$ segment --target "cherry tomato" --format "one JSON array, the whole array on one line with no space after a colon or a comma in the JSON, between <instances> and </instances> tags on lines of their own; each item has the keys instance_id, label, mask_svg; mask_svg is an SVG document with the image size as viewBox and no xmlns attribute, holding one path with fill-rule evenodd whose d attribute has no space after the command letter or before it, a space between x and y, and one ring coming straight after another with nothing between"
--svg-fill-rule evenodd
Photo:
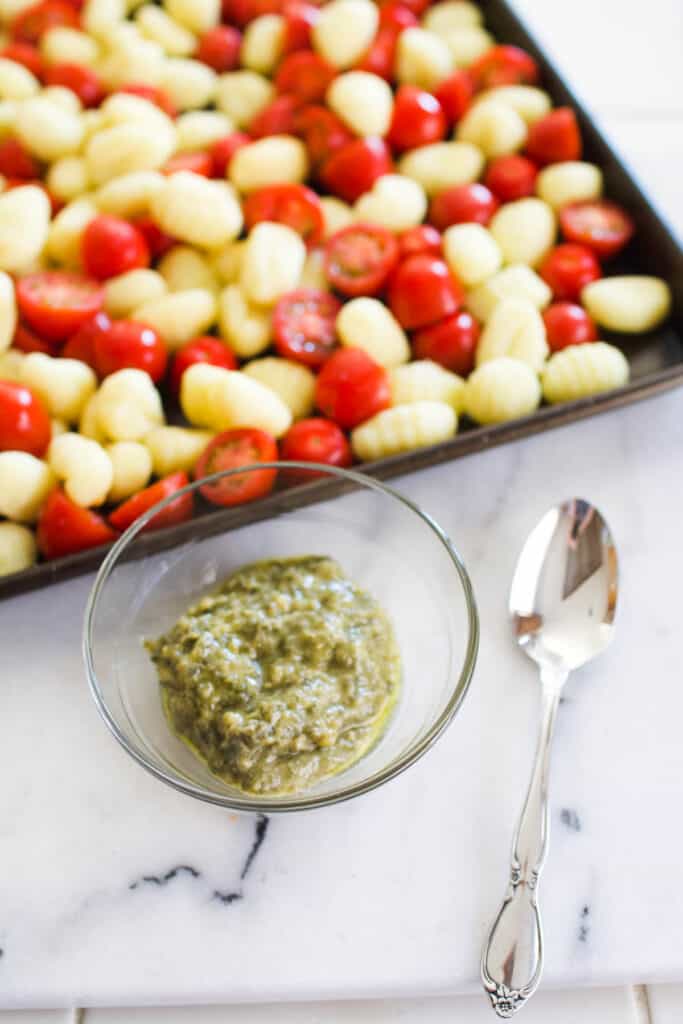
<instances>
[{"instance_id":1,"label":"cherry tomato","mask_svg":"<svg viewBox=\"0 0 683 1024\"><path fill-rule=\"evenodd\" d=\"M306 50L295 52L285 57L278 69L274 81L278 92L296 96L303 103L315 103L323 100L328 87L336 76L336 69L317 54Z\"/></svg>"},{"instance_id":2,"label":"cherry tomato","mask_svg":"<svg viewBox=\"0 0 683 1024\"><path fill-rule=\"evenodd\" d=\"M425 10L429 4L430 0L401 0L402 5L406 7L418 18ZM391 6L395 0L380 0L380 9L387 5Z\"/></svg>"},{"instance_id":3,"label":"cherry tomato","mask_svg":"<svg viewBox=\"0 0 683 1024\"><path fill-rule=\"evenodd\" d=\"M534 195L538 167L533 161L522 155L513 154L495 158L489 163L484 180L486 186L503 203Z\"/></svg>"},{"instance_id":4,"label":"cherry tomato","mask_svg":"<svg viewBox=\"0 0 683 1024\"><path fill-rule=\"evenodd\" d=\"M278 96L255 116L249 124L248 129L250 135L255 138L263 138L269 135L278 134L294 134L295 113L301 104L301 100L293 95L283 94Z\"/></svg>"},{"instance_id":5,"label":"cherry tomato","mask_svg":"<svg viewBox=\"0 0 683 1024\"><path fill-rule=\"evenodd\" d=\"M280 14L283 0L222 0L222 15L224 21L244 26L257 17L264 14Z\"/></svg>"},{"instance_id":6,"label":"cherry tomato","mask_svg":"<svg viewBox=\"0 0 683 1024\"><path fill-rule=\"evenodd\" d=\"M635 230L635 226L631 218L625 210L617 204L607 200L591 200L568 204L560 212L560 226L563 234L567 241L585 245L602 258L610 257L620 251L630 240Z\"/></svg>"},{"instance_id":7,"label":"cherry tomato","mask_svg":"<svg viewBox=\"0 0 683 1024\"><path fill-rule=\"evenodd\" d=\"M480 334L480 326L469 312L461 311L439 322L419 330L413 337L413 354L418 359L429 359L462 376L467 376L474 368L475 354Z\"/></svg>"},{"instance_id":8,"label":"cherry tomato","mask_svg":"<svg viewBox=\"0 0 683 1024\"><path fill-rule=\"evenodd\" d=\"M28 452L39 457L44 453L51 439L51 425L48 413L41 399L28 388L16 382L0 379L0 451L15 450Z\"/></svg>"},{"instance_id":9,"label":"cherry tomato","mask_svg":"<svg viewBox=\"0 0 683 1024\"><path fill-rule=\"evenodd\" d=\"M328 417L345 429L351 429L391 405L391 386L388 371L376 362L363 350L356 348L342 348L333 353L321 369L316 386L316 406Z\"/></svg>"},{"instance_id":10,"label":"cherry tomato","mask_svg":"<svg viewBox=\"0 0 683 1024\"><path fill-rule=\"evenodd\" d=\"M331 156L324 165L321 172L323 182L329 190L351 204L364 193L370 190L376 179L392 171L392 163L389 150L383 139L376 137L357 138L346 145Z\"/></svg>"},{"instance_id":11,"label":"cherry tomato","mask_svg":"<svg viewBox=\"0 0 683 1024\"><path fill-rule=\"evenodd\" d=\"M107 332L111 329L112 321L105 312L101 311L92 318L84 323L79 329L66 343L60 354L64 357L77 359L85 363L97 372L95 349L95 341L98 336Z\"/></svg>"},{"instance_id":12,"label":"cherry tomato","mask_svg":"<svg viewBox=\"0 0 683 1024\"><path fill-rule=\"evenodd\" d=\"M463 116L470 106L474 95L474 87L471 78L466 71L459 70L455 72L440 83L435 92L436 97L439 101L444 112L451 124L457 123Z\"/></svg>"},{"instance_id":13,"label":"cherry tomato","mask_svg":"<svg viewBox=\"0 0 683 1024\"><path fill-rule=\"evenodd\" d=\"M315 5L304 0L292 0L284 6L285 30L283 48L283 55L310 48L311 38L311 31L319 16L319 9Z\"/></svg>"},{"instance_id":14,"label":"cherry tomato","mask_svg":"<svg viewBox=\"0 0 683 1024\"><path fill-rule=\"evenodd\" d=\"M302 420L294 424L283 438L281 444L281 459L304 462L315 462L338 467L349 467L353 461L350 445L345 435L338 425L329 420L317 417ZM287 478L293 482L305 482L323 474L319 471L291 469L287 471Z\"/></svg>"},{"instance_id":15,"label":"cherry tomato","mask_svg":"<svg viewBox=\"0 0 683 1024\"><path fill-rule=\"evenodd\" d=\"M281 356L292 359L314 368L319 368L327 359L336 345L335 322L342 305L334 296L321 290L304 288L283 295L276 304L273 319L273 329L276 349Z\"/></svg>"},{"instance_id":16,"label":"cherry tomato","mask_svg":"<svg viewBox=\"0 0 683 1024\"><path fill-rule=\"evenodd\" d=\"M523 84L535 84L539 78L539 69L535 60L523 49L510 45L497 45L492 47L470 65L468 71L477 90L488 89L506 85Z\"/></svg>"},{"instance_id":17,"label":"cherry tomato","mask_svg":"<svg viewBox=\"0 0 683 1024\"><path fill-rule=\"evenodd\" d=\"M45 73L45 81L46 85L66 87L76 94L84 107L89 108L99 106L105 95L105 89L98 75L90 68L74 63L64 63L48 67Z\"/></svg>"},{"instance_id":18,"label":"cherry tomato","mask_svg":"<svg viewBox=\"0 0 683 1024\"><path fill-rule=\"evenodd\" d=\"M17 301L21 315L38 334L49 341L63 341L76 332L82 324L101 310L104 299L104 292L99 282L75 272L54 270L36 272L19 279L16 286Z\"/></svg>"},{"instance_id":19,"label":"cherry tomato","mask_svg":"<svg viewBox=\"0 0 683 1024\"><path fill-rule=\"evenodd\" d=\"M176 352L172 359L169 377L169 386L172 394L177 397L179 393L182 375L190 366L201 362L235 371L238 367L237 359L225 343L215 337L207 335L192 339Z\"/></svg>"},{"instance_id":20,"label":"cherry tomato","mask_svg":"<svg viewBox=\"0 0 683 1024\"><path fill-rule=\"evenodd\" d=\"M389 283L388 302L395 317L404 328L413 329L437 322L457 311L464 297L463 289L451 273L445 261L428 254L418 254L407 259L398 266Z\"/></svg>"},{"instance_id":21,"label":"cherry tomato","mask_svg":"<svg viewBox=\"0 0 683 1024\"><path fill-rule=\"evenodd\" d=\"M60 354L61 342L50 341L42 338L23 324L19 323L16 329L12 343L13 347L25 353L38 352L54 356Z\"/></svg>"},{"instance_id":22,"label":"cherry tomato","mask_svg":"<svg viewBox=\"0 0 683 1024\"><path fill-rule=\"evenodd\" d=\"M40 177L40 166L19 140L10 136L0 141L0 174L7 178L14 178L31 180Z\"/></svg>"},{"instance_id":23,"label":"cherry tomato","mask_svg":"<svg viewBox=\"0 0 683 1024\"><path fill-rule=\"evenodd\" d=\"M236 69L239 65L239 55L242 39L241 33L235 28L227 25L217 25L200 36L197 50L195 55L198 60L211 67L218 73L223 73Z\"/></svg>"},{"instance_id":24,"label":"cherry tomato","mask_svg":"<svg viewBox=\"0 0 683 1024\"><path fill-rule=\"evenodd\" d=\"M39 549L45 558L54 559L115 541L117 535L101 516L89 509L78 506L61 489L56 489L49 495L41 512L37 526L37 540Z\"/></svg>"},{"instance_id":25,"label":"cherry tomato","mask_svg":"<svg viewBox=\"0 0 683 1024\"><path fill-rule=\"evenodd\" d=\"M328 239L325 249L325 273L331 285L345 296L351 297L375 294L381 290L398 261L399 247L394 234L381 225L354 223L336 232Z\"/></svg>"},{"instance_id":26,"label":"cherry tomato","mask_svg":"<svg viewBox=\"0 0 683 1024\"><path fill-rule=\"evenodd\" d=\"M182 152L172 155L161 168L161 173L167 176L182 171L187 171L205 177L212 177L214 169L214 162L211 154L205 150Z\"/></svg>"},{"instance_id":27,"label":"cherry tomato","mask_svg":"<svg viewBox=\"0 0 683 1024\"><path fill-rule=\"evenodd\" d=\"M540 164L548 164L565 161L580 160L582 152L582 142L579 128L574 111L568 107L561 107L551 111L530 126L525 149L526 154Z\"/></svg>"},{"instance_id":28,"label":"cherry tomato","mask_svg":"<svg viewBox=\"0 0 683 1024\"><path fill-rule=\"evenodd\" d=\"M600 265L592 250L584 246L573 243L564 243L556 246L548 252L539 269L539 274L551 288L556 299L561 300L577 300L583 287L602 276Z\"/></svg>"},{"instance_id":29,"label":"cherry tomato","mask_svg":"<svg viewBox=\"0 0 683 1024\"><path fill-rule=\"evenodd\" d=\"M381 29L392 29L400 33L403 29L416 26L419 24L416 14L401 0L391 0L381 6L379 24Z\"/></svg>"},{"instance_id":30,"label":"cherry tomato","mask_svg":"<svg viewBox=\"0 0 683 1024\"><path fill-rule=\"evenodd\" d=\"M93 347L96 368L99 376L104 377L125 368L133 368L146 371L155 383L161 380L165 374L167 362L167 352L163 341L157 331L149 325L132 320L118 320L112 322L109 328L95 333Z\"/></svg>"},{"instance_id":31,"label":"cherry tomato","mask_svg":"<svg viewBox=\"0 0 683 1024\"><path fill-rule=\"evenodd\" d=\"M211 146L210 151L212 162L212 177L217 178L222 178L226 177L230 162L234 154L238 149L252 141L248 134L240 132L235 132L227 136L218 140Z\"/></svg>"},{"instance_id":32,"label":"cherry tomato","mask_svg":"<svg viewBox=\"0 0 683 1024\"><path fill-rule=\"evenodd\" d=\"M277 460L277 446L273 437L264 431L254 428L241 428L226 431L213 438L199 458L194 471L195 480L217 472ZM268 494L274 486L277 471L273 469L262 469L234 475L200 487L201 495L211 503L228 507L252 501Z\"/></svg>"},{"instance_id":33,"label":"cherry tomato","mask_svg":"<svg viewBox=\"0 0 683 1024\"><path fill-rule=\"evenodd\" d=\"M48 30L57 27L68 27L76 29L80 26L77 13L71 5L63 0L41 0L21 11L14 19L11 25L11 34L15 41L31 44L37 43Z\"/></svg>"},{"instance_id":34,"label":"cherry tomato","mask_svg":"<svg viewBox=\"0 0 683 1024\"><path fill-rule=\"evenodd\" d=\"M427 253L437 256L442 255L442 242L440 232L430 224L422 224L406 230L400 234L398 239L401 259L420 253Z\"/></svg>"},{"instance_id":35,"label":"cherry tomato","mask_svg":"<svg viewBox=\"0 0 683 1024\"><path fill-rule=\"evenodd\" d=\"M38 49L31 44L18 42L9 42L0 52L0 56L15 62L21 64L34 74L38 79L42 78L44 67L42 57Z\"/></svg>"},{"instance_id":36,"label":"cherry tomato","mask_svg":"<svg viewBox=\"0 0 683 1024\"><path fill-rule=\"evenodd\" d=\"M447 120L439 102L431 93L412 85L401 85L395 95L392 118L387 138L393 149L399 152L442 140L446 136Z\"/></svg>"},{"instance_id":37,"label":"cherry tomato","mask_svg":"<svg viewBox=\"0 0 683 1024\"><path fill-rule=\"evenodd\" d=\"M81 255L84 268L91 276L102 281L134 269L148 267L150 262L150 254L148 245L144 235L134 224L109 214L100 214L91 220L83 233L81 243Z\"/></svg>"},{"instance_id":38,"label":"cherry tomato","mask_svg":"<svg viewBox=\"0 0 683 1024\"><path fill-rule=\"evenodd\" d=\"M353 140L353 136L340 119L325 107L313 105L296 111L294 122L294 131L305 143L311 163L314 167L320 166L333 154Z\"/></svg>"},{"instance_id":39,"label":"cherry tomato","mask_svg":"<svg viewBox=\"0 0 683 1024\"><path fill-rule=\"evenodd\" d=\"M178 472L165 477L126 500L109 514L109 523L118 530L123 531L161 500L170 496L189 484L189 478L185 472ZM193 493L189 492L172 502L149 521L140 532L142 533L184 522L191 518L194 504Z\"/></svg>"},{"instance_id":40,"label":"cherry tomato","mask_svg":"<svg viewBox=\"0 0 683 1024\"><path fill-rule=\"evenodd\" d=\"M178 112L169 95L161 88L141 83L132 83L123 85L117 88L116 92L129 94L138 96L149 101L158 107L170 117L175 118Z\"/></svg>"},{"instance_id":41,"label":"cherry tomato","mask_svg":"<svg viewBox=\"0 0 683 1024\"><path fill-rule=\"evenodd\" d=\"M317 194L305 186L297 184L278 184L259 189L247 196L244 206L245 225L249 231L255 224L263 221L276 222L287 225L299 233L309 246L314 246L321 241L324 229L324 219L322 205Z\"/></svg>"},{"instance_id":42,"label":"cherry tomato","mask_svg":"<svg viewBox=\"0 0 683 1024\"><path fill-rule=\"evenodd\" d=\"M137 229L143 236L147 244L150 254L153 259L158 259L171 249L176 244L176 240L162 231L150 216L139 217L134 223Z\"/></svg>"},{"instance_id":43,"label":"cherry tomato","mask_svg":"<svg viewBox=\"0 0 683 1024\"><path fill-rule=\"evenodd\" d=\"M452 186L441 192L432 199L429 210L429 219L434 226L442 231L454 224L465 223L477 223L487 225L499 206L498 200L486 186L478 183L464 185Z\"/></svg>"},{"instance_id":44,"label":"cherry tomato","mask_svg":"<svg viewBox=\"0 0 683 1024\"><path fill-rule=\"evenodd\" d=\"M394 74L395 58L399 33L394 27L389 28L381 28L370 46L356 66L357 69L375 74L388 82L392 82Z\"/></svg>"},{"instance_id":45,"label":"cherry tomato","mask_svg":"<svg viewBox=\"0 0 683 1024\"><path fill-rule=\"evenodd\" d=\"M596 325L584 308L580 305L569 302L557 302L549 306L543 314L548 345L551 351L555 352L569 346L598 340L598 333Z\"/></svg>"}]
</instances>

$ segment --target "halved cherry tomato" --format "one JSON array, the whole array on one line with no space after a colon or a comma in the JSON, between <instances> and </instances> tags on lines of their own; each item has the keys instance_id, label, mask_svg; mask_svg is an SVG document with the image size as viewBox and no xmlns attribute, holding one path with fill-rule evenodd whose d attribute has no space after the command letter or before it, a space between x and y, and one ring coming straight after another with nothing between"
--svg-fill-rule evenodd
<instances>
[{"instance_id":1,"label":"halved cherry tomato","mask_svg":"<svg viewBox=\"0 0 683 1024\"><path fill-rule=\"evenodd\" d=\"M169 95L161 88L141 83L128 83L118 87L115 91L138 96L147 100L157 106L170 117L176 117L178 112Z\"/></svg>"},{"instance_id":2,"label":"halved cherry tomato","mask_svg":"<svg viewBox=\"0 0 683 1024\"><path fill-rule=\"evenodd\" d=\"M492 47L470 65L468 71L477 90L488 89L506 85L523 84L535 84L539 78L539 69L535 60L524 49L511 45L497 45Z\"/></svg>"},{"instance_id":3,"label":"halved cherry tomato","mask_svg":"<svg viewBox=\"0 0 683 1024\"><path fill-rule=\"evenodd\" d=\"M15 41L32 44L39 42L45 32L56 27L79 28L79 22L78 15L73 6L63 0L42 0L21 11L14 19L11 25L11 34Z\"/></svg>"},{"instance_id":4,"label":"halved cherry tomato","mask_svg":"<svg viewBox=\"0 0 683 1024\"><path fill-rule=\"evenodd\" d=\"M591 249L574 243L566 243L555 246L548 252L539 269L539 274L551 288L556 299L561 300L577 300L583 287L602 276L600 264Z\"/></svg>"},{"instance_id":5,"label":"halved cherry tomato","mask_svg":"<svg viewBox=\"0 0 683 1024\"><path fill-rule=\"evenodd\" d=\"M19 140L10 136L0 141L0 174L7 178L14 178L31 180L40 177L40 167L38 163Z\"/></svg>"},{"instance_id":6,"label":"halved cherry tomato","mask_svg":"<svg viewBox=\"0 0 683 1024\"><path fill-rule=\"evenodd\" d=\"M96 368L99 376L104 377L125 368L132 368L146 371L155 383L161 380L165 374L167 362L167 351L163 341L157 331L149 325L133 320L116 320L105 330L97 331L94 336L93 347Z\"/></svg>"},{"instance_id":7,"label":"halved cherry tomato","mask_svg":"<svg viewBox=\"0 0 683 1024\"><path fill-rule=\"evenodd\" d=\"M194 470L195 480L217 472L277 460L277 445L273 437L264 431L254 428L239 428L224 432L213 438L199 458ZM237 474L200 487L200 492L204 498L214 504L230 507L255 500L268 494L274 486L277 471L273 469L256 470Z\"/></svg>"},{"instance_id":8,"label":"halved cherry tomato","mask_svg":"<svg viewBox=\"0 0 683 1024\"><path fill-rule=\"evenodd\" d=\"M400 33L394 27L381 28L370 46L356 66L357 69L373 73L389 82L393 81L397 44Z\"/></svg>"},{"instance_id":9,"label":"halved cherry tomato","mask_svg":"<svg viewBox=\"0 0 683 1024\"><path fill-rule=\"evenodd\" d=\"M126 500L109 514L109 523L118 530L123 531L133 524L136 520L160 501L170 496L189 484L189 478L185 472L178 472L165 477ZM146 532L183 522L191 518L194 504L192 491L172 502L149 521L140 532Z\"/></svg>"},{"instance_id":10,"label":"halved cherry tomato","mask_svg":"<svg viewBox=\"0 0 683 1024\"><path fill-rule=\"evenodd\" d=\"M457 123L463 116L471 104L474 94L474 86L471 78L466 71L461 70L455 72L441 82L435 92L436 97L439 101L444 112L451 124Z\"/></svg>"},{"instance_id":11,"label":"halved cherry tomato","mask_svg":"<svg viewBox=\"0 0 683 1024\"><path fill-rule=\"evenodd\" d=\"M118 535L101 516L89 509L78 506L61 489L56 489L49 495L41 512L37 526L37 539L39 549L45 558L53 559L112 542Z\"/></svg>"},{"instance_id":12,"label":"halved cherry tomato","mask_svg":"<svg viewBox=\"0 0 683 1024\"><path fill-rule=\"evenodd\" d=\"M395 235L382 226L373 224L354 223L336 232L328 239L325 249L325 273L331 285L344 295L349 297L374 295L381 290L399 260L399 247Z\"/></svg>"},{"instance_id":13,"label":"halved cherry tomato","mask_svg":"<svg viewBox=\"0 0 683 1024\"><path fill-rule=\"evenodd\" d=\"M442 140L446 136L447 120L439 102L432 93L413 85L401 85L395 95L392 118L387 139L395 151L400 152Z\"/></svg>"},{"instance_id":14,"label":"halved cherry tomato","mask_svg":"<svg viewBox=\"0 0 683 1024\"><path fill-rule=\"evenodd\" d=\"M295 96L287 94L283 94L277 97L257 114L250 122L248 128L249 134L255 138L263 138L269 135L278 134L294 134L295 114L301 104L301 100Z\"/></svg>"},{"instance_id":15,"label":"halved cherry tomato","mask_svg":"<svg viewBox=\"0 0 683 1024\"><path fill-rule=\"evenodd\" d=\"M149 248L144 234L131 222L109 214L100 214L91 220L83 233L81 241L81 256L84 268L91 276L101 280L120 275L133 269L148 267L150 262Z\"/></svg>"},{"instance_id":16,"label":"halved cherry tomato","mask_svg":"<svg viewBox=\"0 0 683 1024\"><path fill-rule=\"evenodd\" d=\"M437 322L457 311L464 298L464 291L443 260L428 254L418 254L401 262L389 281L388 302L395 317L404 328L413 329Z\"/></svg>"},{"instance_id":17,"label":"halved cherry tomato","mask_svg":"<svg viewBox=\"0 0 683 1024\"><path fill-rule=\"evenodd\" d=\"M236 357L226 344L217 338L209 335L192 339L174 354L171 364L169 378L169 386L172 394L177 397L179 393L182 375L190 366L201 362L231 370L235 370L239 367Z\"/></svg>"},{"instance_id":18,"label":"halved cherry tomato","mask_svg":"<svg viewBox=\"0 0 683 1024\"><path fill-rule=\"evenodd\" d=\"M334 296L321 290L304 288L283 295L276 304L273 317L273 330L276 349L281 356L292 359L318 369L330 355L336 345L335 322L342 305Z\"/></svg>"},{"instance_id":19,"label":"halved cherry tomato","mask_svg":"<svg viewBox=\"0 0 683 1024\"><path fill-rule=\"evenodd\" d=\"M383 139L376 137L357 138L340 149L329 158L321 170L321 179L328 189L347 202L352 203L361 195L371 189L375 181L383 175L391 172L393 166L389 150Z\"/></svg>"},{"instance_id":20,"label":"halved cherry tomato","mask_svg":"<svg viewBox=\"0 0 683 1024\"><path fill-rule=\"evenodd\" d=\"M62 357L78 359L88 365L97 372L95 349L95 341L98 336L105 333L111 329L112 321L105 312L101 311L82 325L79 329L66 343L61 353Z\"/></svg>"},{"instance_id":21,"label":"halved cherry tomato","mask_svg":"<svg viewBox=\"0 0 683 1024\"><path fill-rule=\"evenodd\" d=\"M489 163L484 180L485 184L501 202L508 202L533 195L538 171L537 165L531 160L524 156L515 154L496 157Z\"/></svg>"},{"instance_id":22,"label":"halved cherry tomato","mask_svg":"<svg viewBox=\"0 0 683 1024\"><path fill-rule=\"evenodd\" d=\"M161 168L161 173L167 176L182 171L187 171L205 177L213 176L214 164L211 154L205 150L188 152L180 152L171 156Z\"/></svg>"},{"instance_id":23,"label":"halved cherry tomato","mask_svg":"<svg viewBox=\"0 0 683 1024\"><path fill-rule=\"evenodd\" d=\"M0 451L15 450L28 452L39 457L43 455L51 439L51 425L48 413L41 399L27 387L14 381L0 380Z\"/></svg>"},{"instance_id":24,"label":"halved cherry tomato","mask_svg":"<svg viewBox=\"0 0 683 1024\"><path fill-rule=\"evenodd\" d=\"M328 87L336 76L336 69L317 54L305 50L295 52L285 57L278 69L274 81L278 92L296 96L302 103L315 103L323 100Z\"/></svg>"},{"instance_id":25,"label":"halved cherry tomato","mask_svg":"<svg viewBox=\"0 0 683 1024\"><path fill-rule=\"evenodd\" d=\"M50 341L41 337L33 331L29 329L26 325L19 323L16 328L12 343L13 347L25 353L38 352L54 356L59 355L61 348L61 342Z\"/></svg>"},{"instance_id":26,"label":"halved cherry tomato","mask_svg":"<svg viewBox=\"0 0 683 1024\"><path fill-rule=\"evenodd\" d=\"M419 24L417 16L403 0L391 0L381 6L379 24L382 29L390 28L400 33L403 29L415 26Z\"/></svg>"},{"instance_id":27,"label":"halved cherry tomato","mask_svg":"<svg viewBox=\"0 0 683 1024\"><path fill-rule=\"evenodd\" d=\"M7 44L0 52L0 56L21 64L34 74L38 79L42 78L44 67L42 56L37 48L31 44L14 41Z\"/></svg>"},{"instance_id":28,"label":"halved cherry tomato","mask_svg":"<svg viewBox=\"0 0 683 1024\"><path fill-rule=\"evenodd\" d=\"M338 425L329 420L318 417L314 417L296 422L283 438L281 444L281 459L304 462L314 462L337 467L349 467L353 460L350 445L345 435ZM321 475L321 471L301 470L292 469L287 471L287 480L303 483Z\"/></svg>"},{"instance_id":29,"label":"halved cherry tomato","mask_svg":"<svg viewBox=\"0 0 683 1024\"><path fill-rule=\"evenodd\" d=\"M376 362L364 350L349 347L340 349L333 353L321 369L316 386L316 406L328 417L345 429L351 429L391 405L391 386L388 371Z\"/></svg>"},{"instance_id":30,"label":"halved cherry tomato","mask_svg":"<svg viewBox=\"0 0 683 1024\"><path fill-rule=\"evenodd\" d=\"M248 134L240 132L234 132L227 136L218 140L211 146L210 151L212 162L212 177L217 178L223 178L226 176L230 162L234 154L238 149L252 141Z\"/></svg>"},{"instance_id":31,"label":"halved cherry tomato","mask_svg":"<svg viewBox=\"0 0 683 1024\"><path fill-rule=\"evenodd\" d=\"M422 224L401 232L398 238L401 259L420 253L427 253L438 256L442 255L442 241L440 232L430 224Z\"/></svg>"},{"instance_id":32,"label":"halved cherry tomato","mask_svg":"<svg viewBox=\"0 0 683 1024\"><path fill-rule=\"evenodd\" d=\"M577 304L569 302L558 302L549 306L543 313L548 346L553 353L569 346L598 340L598 333L597 326L583 307Z\"/></svg>"},{"instance_id":33,"label":"halved cherry tomato","mask_svg":"<svg viewBox=\"0 0 683 1024\"><path fill-rule=\"evenodd\" d=\"M242 39L241 33L235 28L227 25L218 25L208 30L200 36L197 50L195 55L198 60L211 67L219 74L233 70L239 66L239 55Z\"/></svg>"},{"instance_id":34,"label":"halved cherry tomato","mask_svg":"<svg viewBox=\"0 0 683 1024\"><path fill-rule=\"evenodd\" d=\"M461 311L439 322L419 330L413 337L413 354L418 359L429 359L462 376L467 376L474 368L475 353L480 334L480 326L469 312Z\"/></svg>"},{"instance_id":35,"label":"halved cherry tomato","mask_svg":"<svg viewBox=\"0 0 683 1024\"><path fill-rule=\"evenodd\" d=\"M319 16L319 8L313 4L300 0L291 0L284 6L285 32L283 46L283 55L310 48L311 36L311 31Z\"/></svg>"},{"instance_id":36,"label":"halved cherry tomato","mask_svg":"<svg viewBox=\"0 0 683 1024\"><path fill-rule=\"evenodd\" d=\"M314 105L296 111L294 122L294 131L305 143L311 163L315 169L322 164L334 153L353 140L353 136L340 119L325 107Z\"/></svg>"},{"instance_id":37,"label":"halved cherry tomato","mask_svg":"<svg viewBox=\"0 0 683 1024\"><path fill-rule=\"evenodd\" d=\"M587 246L601 258L613 256L623 248L631 238L635 230L635 225L628 213L619 205L608 200L588 200L569 204L560 211L560 227L565 238L569 241Z\"/></svg>"},{"instance_id":38,"label":"halved cherry tomato","mask_svg":"<svg viewBox=\"0 0 683 1024\"><path fill-rule=\"evenodd\" d=\"M429 219L434 226L442 231L454 224L475 222L487 226L499 206L498 200L486 186L478 183L452 186L441 192L432 199L429 210Z\"/></svg>"},{"instance_id":39,"label":"halved cherry tomato","mask_svg":"<svg viewBox=\"0 0 683 1024\"><path fill-rule=\"evenodd\" d=\"M144 216L135 220L135 226L139 232L143 235L149 249L150 254L153 259L159 258L167 252L176 244L176 240L171 236L162 231L150 216Z\"/></svg>"},{"instance_id":40,"label":"halved cherry tomato","mask_svg":"<svg viewBox=\"0 0 683 1024\"><path fill-rule=\"evenodd\" d=\"M63 341L76 332L82 324L101 310L104 299L104 292L99 282L75 272L54 270L37 272L20 278L16 286L17 301L21 315L38 334L49 341Z\"/></svg>"},{"instance_id":41,"label":"halved cherry tomato","mask_svg":"<svg viewBox=\"0 0 683 1024\"><path fill-rule=\"evenodd\" d=\"M561 107L553 110L535 122L530 126L525 148L527 155L540 164L548 164L566 161L579 160L582 152L582 142L579 128L574 111L568 107Z\"/></svg>"},{"instance_id":42,"label":"halved cherry tomato","mask_svg":"<svg viewBox=\"0 0 683 1024\"><path fill-rule=\"evenodd\" d=\"M45 85L61 86L66 87L76 94L84 107L89 108L99 106L105 95L105 89L98 75L90 68L74 63L65 63L49 66L45 72Z\"/></svg>"},{"instance_id":43,"label":"halved cherry tomato","mask_svg":"<svg viewBox=\"0 0 683 1024\"><path fill-rule=\"evenodd\" d=\"M324 217L321 203L317 194L305 186L297 184L278 184L259 189L249 195L244 204L244 213L245 225L249 231L257 223L265 221L282 223L297 231L309 246L314 246L321 241L324 229Z\"/></svg>"}]
</instances>

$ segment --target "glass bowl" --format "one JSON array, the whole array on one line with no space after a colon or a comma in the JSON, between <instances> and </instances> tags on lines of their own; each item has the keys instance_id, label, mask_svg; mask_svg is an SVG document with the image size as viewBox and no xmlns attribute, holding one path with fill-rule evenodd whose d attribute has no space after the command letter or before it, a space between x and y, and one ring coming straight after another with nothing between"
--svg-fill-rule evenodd
<instances>
[{"instance_id":1,"label":"glass bowl","mask_svg":"<svg viewBox=\"0 0 683 1024\"><path fill-rule=\"evenodd\" d=\"M130 547L149 519L178 495L161 502L133 524L113 546L101 566L87 604L84 628L84 656L92 695L106 724L127 752L156 777L188 795L234 810L272 812L318 808L365 793L398 775L422 756L451 722L466 695L475 664L478 645L478 618L470 580L459 554L441 528L414 503L378 481L351 471L316 465L321 477L316 482L275 494L252 505L217 511L176 528L170 548L168 531L150 532ZM219 585L232 572L251 561L308 554L329 555L340 563L350 577L376 598L392 619L403 663L402 693L385 731L370 751L346 770L297 795L249 795L217 778L171 731L162 710L156 672L143 643L164 633L193 602ZM190 484L185 490L195 492L206 481L264 469L311 469L311 463L271 463L218 473Z\"/></svg>"}]
</instances>

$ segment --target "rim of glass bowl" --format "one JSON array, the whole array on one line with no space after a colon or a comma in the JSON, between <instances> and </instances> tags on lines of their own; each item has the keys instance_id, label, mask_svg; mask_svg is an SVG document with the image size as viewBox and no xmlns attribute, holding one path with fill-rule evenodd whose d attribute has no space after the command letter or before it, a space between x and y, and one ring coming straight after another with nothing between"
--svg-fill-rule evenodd
<instances>
[{"instance_id":1,"label":"rim of glass bowl","mask_svg":"<svg viewBox=\"0 0 683 1024\"><path fill-rule=\"evenodd\" d=\"M479 618L471 581L461 556L447 535L433 518L408 498L378 480L354 471L316 463L272 461L218 472L194 481L156 504L130 526L114 544L101 565L87 601L84 620L82 647L90 691L101 716L111 732L130 756L155 777L178 791L206 802L236 811L277 813L313 809L332 805L371 791L399 775L417 761L429 750L450 724L468 692L477 658L479 639ZM158 766L124 734L111 715L99 686L93 658L93 627L99 599L110 575L122 553L152 517L183 494L197 491L203 484L241 473L271 468L317 470L328 476L348 481L362 488L370 489L397 501L417 515L439 540L457 573L463 590L468 617L468 636L462 669L445 706L423 738L409 747L407 752L361 782L341 787L332 793L295 796L273 800L219 794L184 780ZM324 494L315 502L326 500ZM201 530L201 518L196 524Z\"/></svg>"}]
</instances>

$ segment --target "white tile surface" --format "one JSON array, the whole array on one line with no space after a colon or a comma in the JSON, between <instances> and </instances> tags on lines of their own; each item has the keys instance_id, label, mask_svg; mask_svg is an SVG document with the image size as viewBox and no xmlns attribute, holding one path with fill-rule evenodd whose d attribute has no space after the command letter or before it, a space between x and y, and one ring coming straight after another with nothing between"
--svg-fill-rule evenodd
<instances>
[{"instance_id":1,"label":"white tile surface","mask_svg":"<svg viewBox=\"0 0 683 1024\"><path fill-rule=\"evenodd\" d=\"M77 1024L77 1011L71 1010L31 1010L27 1011L0 1011L0 1024Z\"/></svg>"},{"instance_id":2,"label":"white tile surface","mask_svg":"<svg viewBox=\"0 0 683 1024\"><path fill-rule=\"evenodd\" d=\"M651 1016L651 1024L680 1024L683 1019L683 985L657 985L648 987L648 994Z\"/></svg>"}]
</instances>

